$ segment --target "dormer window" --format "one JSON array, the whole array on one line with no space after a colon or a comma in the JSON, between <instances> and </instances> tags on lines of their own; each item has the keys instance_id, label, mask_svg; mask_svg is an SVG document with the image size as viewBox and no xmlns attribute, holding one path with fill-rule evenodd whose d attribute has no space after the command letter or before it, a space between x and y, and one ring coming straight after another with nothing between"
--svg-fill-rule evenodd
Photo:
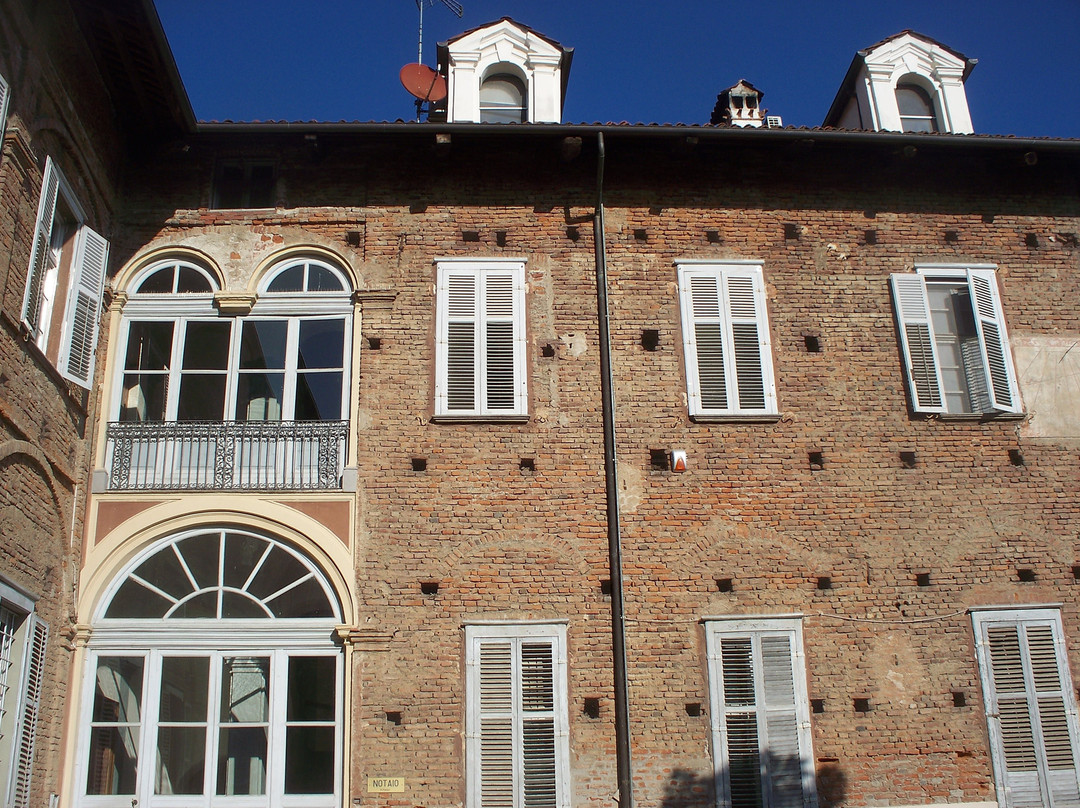
<instances>
[{"instance_id":1,"label":"dormer window","mask_svg":"<svg viewBox=\"0 0 1080 808\"><path fill-rule=\"evenodd\" d=\"M941 131L934 111L934 105L930 96L923 88L913 84L899 84L896 90L896 98L902 127L902 131L928 133Z\"/></svg>"},{"instance_id":2,"label":"dormer window","mask_svg":"<svg viewBox=\"0 0 1080 808\"><path fill-rule=\"evenodd\" d=\"M480 89L480 117L482 123L521 123L527 121L527 96L525 84L515 76L504 73L497 73L484 80Z\"/></svg>"}]
</instances>

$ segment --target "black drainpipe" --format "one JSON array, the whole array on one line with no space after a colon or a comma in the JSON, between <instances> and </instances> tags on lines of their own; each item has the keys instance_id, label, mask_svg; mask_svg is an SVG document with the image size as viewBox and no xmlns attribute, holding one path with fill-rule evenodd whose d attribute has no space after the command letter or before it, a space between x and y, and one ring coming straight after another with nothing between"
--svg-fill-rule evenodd
<instances>
[{"instance_id":1,"label":"black drainpipe","mask_svg":"<svg viewBox=\"0 0 1080 808\"><path fill-rule=\"evenodd\" d=\"M613 668L618 792L619 808L633 808L633 785L631 767L630 732L623 591L621 539L619 518L614 411L613 380L611 365L607 286L603 191L605 156L604 133L598 132L597 198L594 219L594 233L604 445L605 476L611 597Z\"/></svg>"}]
</instances>

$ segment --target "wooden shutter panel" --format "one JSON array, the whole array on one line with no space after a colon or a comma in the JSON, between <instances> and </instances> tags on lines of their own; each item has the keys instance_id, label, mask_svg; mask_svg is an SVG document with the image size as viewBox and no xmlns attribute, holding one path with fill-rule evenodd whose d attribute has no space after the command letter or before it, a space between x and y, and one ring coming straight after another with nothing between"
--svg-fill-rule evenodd
<instances>
[{"instance_id":1,"label":"wooden shutter panel","mask_svg":"<svg viewBox=\"0 0 1080 808\"><path fill-rule=\"evenodd\" d=\"M899 327L901 345L913 408L917 412L946 412L946 406L942 392L943 388L936 351L924 278L915 274L896 273L891 275L895 311Z\"/></svg>"},{"instance_id":2,"label":"wooden shutter panel","mask_svg":"<svg viewBox=\"0 0 1080 808\"><path fill-rule=\"evenodd\" d=\"M483 273L483 308L484 312L483 329L483 411L514 411L517 407L517 349L515 312L516 294L514 273L492 271Z\"/></svg>"},{"instance_id":3,"label":"wooden shutter panel","mask_svg":"<svg viewBox=\"0 0 1080 808\"><path fill-rule=\"evenodd\" d=\"M522 763L523 805L527 808L554 808L557 804L557 768L554 717L554 691L553 648L551 642L523 642L521 648Z\"/></svg>"},{"instance_id":4,"label":"wooden shutter panel","mask_svg":"<svg viewBox=\"0 0 1080 808\"><path fill-rule=\"evenodd\" d=\"M28 808L30 804L30 792L37 726L40 709L48 632L47 624L31 614L29 646L22 712L18 735L15 779L13 793L13 808Z\"/></svg>"},{"instance_id":5,"label":"wooden shutter panel","mask_svg":"<svg viewBox=\"0 0 1080 808\"><path fill-rule=\"evenodd\" d=\"M463 411L470 412L475 410L477 401L477 363L479 358L478 337L479 280L476 272L448 272L444 276L444 288L440 290L440 304L444 306L445 335L440 335L445 341L446 364L442 384L443 409L447 412Z\"/></svg>"},{"instance_id":6,"label":"wooden shutter panel","mask_svg":"<svg viewBox=\"0 0 1080 808\"><path fill-rule=\"evenodd\" d=\"M86 388L90 387L94 369L94 353L96 346L102 296L105 282L109 244L104 238L84 225L79 232L74 252L71 286L65 311L64 338L59 357L59 368L62 376Z\"/></svg>"},{"instance_id":7,"label":"wooden shutter panel","mask_svg":"<svg viewBox=\"0 0 1080 808\"><path fill-rule=\"evenodd\" d=\"M513 653L512 643L505 641L480 641L479 647L480 801L482 808L514 808Z\"/></svg>"},{"instance_id":8,"label":"wooden shutter panel","mask_svg":"<svg viewBox=\"0 0 1080 808\"><path fill-rule=\"evenodd\" d=\"M60 183L59 173L55 168L51 158L47 158L35 227L34 239L23 302L21 319L22 323L33 339L37 338L39 331L42 286L48 254Z\"/></svg>"},{"instance_id":9,"label":"wooden shutter panel","mask_svg":"<svg viewBox=\"0 0 1080 808\"><path fill-rule=\"evenodd\" d=\"M990 406L996 411L1016 413L1021 412L1018 387L1009 349L1007 334L994 271L990 270L969 270L968 281L986 376L988 380L987 389Z\"/></svg>"},{"instance_id":10,"label":"wooden shutter panel","mask_svg":"<svg viewBox=\"0 0 1080 808\"><path fill-rule=\"evenodd\" d=\"M720 276L708 274L687 274L682 295L690 302L683 307L689 317L690 327L685 330L684 346L689 358L690 384L688 393L691 413L697 413L710 410L729 410L726 361L721 306Z\"/></svg>"},{"instance_id":11,"label":"wooden shutter panel","mask_svg":"<svg viewBox=\"0 0 1080 808\"><path fill-rule=\"evenodd\" d=\"M761 650L767 754L768 786L770 794L769 805L773 808L801 808L808 800L804 794L802 763L794 686L793 653L790 635L766 635L761 636Z\"/></svg>"},{"instance_id":12,"label":"wooden shutter panel","mask_svg":"<svg viewBox=\"0 0 1080 808\"><path fill-rule=\"evenodd\" d=\"M771 383L771 367L764 287L761 271L757 268L729 268L724 270L727 308L732 337L732 349L739 410L744 411L771 411L776 408L772 403L775 396Z\"/></svg>"}]
</instances>

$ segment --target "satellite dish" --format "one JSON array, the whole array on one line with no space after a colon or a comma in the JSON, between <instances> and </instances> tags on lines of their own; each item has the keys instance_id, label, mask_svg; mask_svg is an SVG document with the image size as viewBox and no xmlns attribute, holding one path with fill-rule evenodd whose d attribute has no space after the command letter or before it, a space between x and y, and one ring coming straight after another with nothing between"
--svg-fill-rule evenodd
<instances>
[{"instance_id":1,"label":"satellite dish","mask_svg":"<svg viewBox=\"0 0 1080 808\"><path fill-rule=\"evenodd\" d=\"M438 102L447 97L447 86L445 78L428 66L417 63L411 63L404 66L399 74L400 81L406 90L421 102Z\"/></svg>"}]
</instances>

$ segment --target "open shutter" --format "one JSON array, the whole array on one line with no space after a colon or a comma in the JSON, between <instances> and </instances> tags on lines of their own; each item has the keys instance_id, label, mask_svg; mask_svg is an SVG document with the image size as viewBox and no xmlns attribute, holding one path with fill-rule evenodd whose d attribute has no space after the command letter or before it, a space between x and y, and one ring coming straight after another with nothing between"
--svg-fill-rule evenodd
<instances>
[{"instance_id":1,"label":"open shutter","mask_svg":"<svg viewBox=\"0 0 1080 808\"><path fill-rule=\"evenodd\" d=\"M479 787L481 808L514 808L515 791L513 665L513 647L510 641L479 641L479 648Z\"/></svg>"},{"instance_id":2,"label":"open shutter","mask_svg":"<svg viewBox=\"0 0 1080 808\"><path fill-rule=\"evenodd\" d=\"M0 74L0 141L1 143L6 127L6 121L9 103L10 93L10 88L6 79Z\"/></svg>"},{"instance_id":3,"label":"open shutter","mask_svg":"<svg viewBox=\"0 0 1080 808\"><path fill-rule=\"evenodd\" d=\"M474 412L477 404L477 364L479 356L478 341L479 277L475 271L446 272L441 276L442 286L438 293L444 327L439 337L443 344L440 348L444 358L437 383L441 385L437 392L438 412Z\"/></svg>"},{"instance_id":4,"label":"open shutter","mask_svg":"<svg viewBox=\"0 0 1080 808\"><path fill-rule=\"evenodd\" d=\"M33 339L37 338L39 331L42 287L51 240L51 233L56 210L57 197L59 192L60 176L51 159L47 158L35 227L35 233L22 308L21 321Z\"/></svg>"},{"instance_id":5,"label":"open shutter","mask_svg":"<svg viewBox=\"0 0 1080 808\"><path fill-rule=\"evenodd\" d=\"M78 233L72 265L72 280L65 312L63 339L59 356L59 370L63 377L85 388L90 388L94 370L94 353L96 346L102 296L106 275L108 243L104 238L84 225Z\"/></svg>"},{"instance_id":6,"label":"open shutter","mask_svg":"<svg viewBox=\"0 0 1080 808\"><path fill-rule=\"evenodd\" d=\"M917 412L946 412L946 405L942 392L943 388L936 351L928 301L924 279L916 274L894 273L891 277L895 309L898 322L902 349L913 409Z\"/></svg>"},{"instance_id":7,"label":"open shutter","mask_svg":"<svg viewBox=\"0 0 1080 808\"><path fill-rule=\"evenodd\" d=\"M1008 343L1007 334L994 271L990 270L968 270L968 280L986 377L989 381L987 391L992 409L1000 412L1021 413L1019 392Z\"/></svg>"},{"instance_id":8,"label":"open shutter","mask_svg":"<svg viewBox=\"0 0 1080 808\"><path fill-rule=\"evenodd\" d=\"M40 710L48 632L47 624L31 614L29 646L26 668L26 677L17 745L16 766L12 803L15 808L27 808L30 804L30 790L38 719Z\"/></svg>"},{"instance_id":9,"label":"open shutter","mask_svg":"<svg viewBox=\"0 0 1080 808\"><path fill-rule=\"evenodd\" d=\"M1066 668L1058 619L1028 619L993 621L991 616L977 615L976 625L986 707L998 786L1003 804L1011 808L1075 808L1080 805L1080 788L1076 757L1077 721Z\"/></svg>"},{"instance_id":10,"label":"open shutter","mask_svg":"<svg viewBox=\"0 0 1080 808\"><path fill-rule=\"evenodd\" d=\"M775 412L775 393L772 382L770 348L763 277L760 268L725 268L723 275L726 284L727 310L730 320L736 384L739 410L743 412Z\"/></svg>"},{"instance_id":11,"label":"open shutter","mask_svg":"<svg viewBox=\"0 0 1080 808\"><path fill-rule=\"evenodd\" d=\"M483 358L481 364L483 371L483 401L482 408L484 412L511 412L522 411L519 392L519 354L521 350L521 339L517 313L520 309L517 278L520 273L497 271L484 271L481 276L483 280Z\"/></svg>"}]
</instances>

